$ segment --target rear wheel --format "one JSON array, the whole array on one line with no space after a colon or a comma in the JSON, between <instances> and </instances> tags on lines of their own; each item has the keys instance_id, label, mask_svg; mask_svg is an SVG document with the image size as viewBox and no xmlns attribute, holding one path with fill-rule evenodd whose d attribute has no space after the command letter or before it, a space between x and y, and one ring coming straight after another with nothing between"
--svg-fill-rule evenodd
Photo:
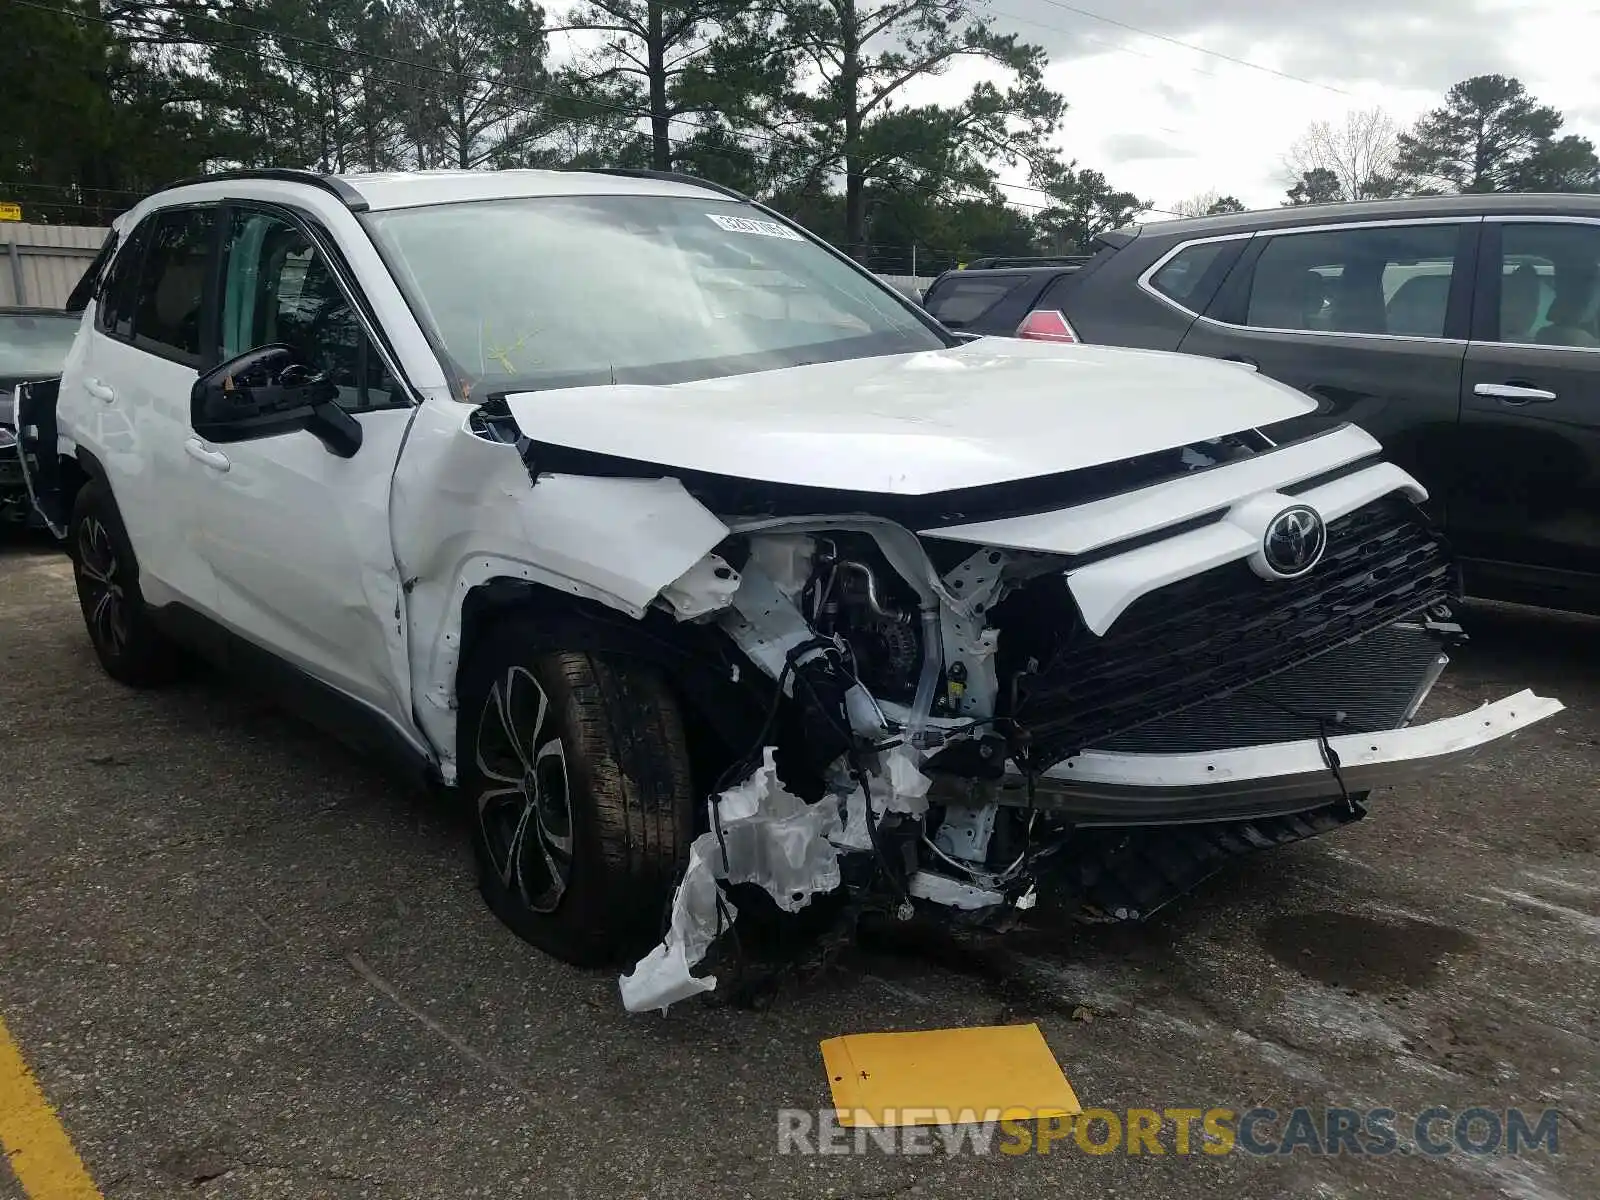
<instances>
[{"instance_id":1,"label":"rear wheel","mask_svg":"<svg viewBox=\"0 0 1600 1200\"><path fill-rule=\"evenodd\" d=\"M462 793L473 808L473 839L482 893L491 910L525 940L566 961L584 965L625 962L658 939L664 907L684 863L692 833L693 793L683 723L676 698L656 668L626 657L545 648L534 622L512 616L485 633L463 669L459 691L458 768Z\"/></svg>"},{"instance_id":2,"label":"rear wheel","mask_svg":"<svg viewBox=\"0 0 1600 1200\"><path fill-rule=\"evenodd\" d=\"M104 483L92 480L77 493L69 531L69 544L79 602L93 647L107 673L124 684L140 687L152 686L171 680L179 664L179 650L155 628L139 587L137 563L117 510Z\"/></svg>"}]
</instances>

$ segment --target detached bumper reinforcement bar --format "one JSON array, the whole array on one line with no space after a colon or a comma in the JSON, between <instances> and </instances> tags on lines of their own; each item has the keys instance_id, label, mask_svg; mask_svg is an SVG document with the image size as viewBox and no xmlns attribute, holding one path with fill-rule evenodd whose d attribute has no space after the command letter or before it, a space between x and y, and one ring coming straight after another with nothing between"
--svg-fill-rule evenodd
<instances>
[{"instance_id":1,"label":"detached bumper reinforcement bar","mask_svg":"<svg viewBox=\"0 0 1600 1200\"><path fill-rule=\"evenodd\" d=\"M1241 819L1306 810L1339 797L1339 790L1316 738L1200 753L1140 754L1086 751L1051 768L1036 781L1035 802L1040 810L1071 815L1085 824L1132 825ZM1352 793L1408 782L1475 755L1481 748L1564 709L1563 703L1526 690L1467 713L1394 730L1329 737L1345 787ZM1009 764L999 797L1001 803L1022 807L1028 803L1024 778Z\"/></svg>"}]
</instances>

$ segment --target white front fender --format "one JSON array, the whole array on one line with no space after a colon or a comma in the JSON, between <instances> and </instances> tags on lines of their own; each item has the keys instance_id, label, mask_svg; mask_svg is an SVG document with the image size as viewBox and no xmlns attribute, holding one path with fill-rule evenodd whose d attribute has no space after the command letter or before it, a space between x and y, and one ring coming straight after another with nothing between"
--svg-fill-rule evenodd
<instances>
[{"instance_id":1,"label":"white front fender","mask_svg":"<svg viewBox=\"0 0 1600 1200\"><path fill-rule=\"evenodd\" d=\"M397 557L403 573L410 635L413 703L420 726L438 756L445 783L455 779L455 680L460 657L462 608L473 587L496 578L523 580L598 602L638 618L661 591L686 573L729 533L726 527L673 479L541 475L535 483L515 445L482 437L469 428L470 407L432 400L420 410L393 480L390 517Z\"/></svg>"}]
</instances>

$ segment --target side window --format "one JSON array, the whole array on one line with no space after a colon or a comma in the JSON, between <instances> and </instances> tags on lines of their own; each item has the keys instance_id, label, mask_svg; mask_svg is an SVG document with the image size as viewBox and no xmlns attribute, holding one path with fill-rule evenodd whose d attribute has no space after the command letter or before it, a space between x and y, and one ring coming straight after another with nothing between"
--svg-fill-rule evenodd
<instances>
[{"instance_id":1,"label":"side window","mask_svg":"<svg viewBox=\"0 0 1600 1200\"><path fill-rule=\"evenodd\" d=\"M1443 337L1459 226L1445 225L1370 227L1272 236L1257 260L1249 295L1246 324L1266 328L1338 333L1386 334L1419 337Z\"/></svg>"},{"instance_id":2,"label":"side window","mask_svg":"<svg viewBox=\"0 0 1600 1200\"><path fill-rule=\"evenodd\" d=\"M937 294L926 299L925 304L929 312L949 329L960 329L979 319L1014 289L1028 284L1033 277L964 279L959 274L948 278Z\"/></svg>"},{"instance_id":3,"label":"side window","mask_svg":"<svg viewBox=\"0 0 1600 1200\"><path fill-rule=\"evenodd\" d=\"M142 221L116 255L97 292L96 325L104 333L123 338L131 337L138 276L145 249L155 222L153 215Z\"/></svg>"},{"instance_id":4,"label":"side window","mask_svg":"<svg viewBox=\"0 0 1600 1200\"><path fill-rule=\"evenodd\" d=\"M1219 241L1199 244L1182 249L1150 277L1150 286L1192 312L1202 312L1211 296L1200 294L1200 287L1210 269L1225 250L1237 250L1237 244Z\"/></svg>"},{"instance_id":5,"label":"side window","mask_svg":"<svg viewBox=\"0 0 1600 1200\"><path fill-rule=\"evenodd\" d=\"M1502 342L1560 346L1600 347L1600 225L1554 222L1503 225L1501 233L1502 265L1498 340Z\"/></svg>"},{"instance_id":6,"label":"side window","mask_svg":"<svg viewBox=\"0 0 1600 1200\"><path fill-rule=\"evenodd\" d=\"M200 364L202 302L217 216L213 209L176 209L157 214L136 293L133 329L135 345L162 353L194 366Z\"/></svg>"},{"instance_id":7,"label":"side window","mask_svg":"<svg viewBox=\"0 0 1600 1200\"><path fill-rule=\"evenodd\" d=\"M301 227L284 217L241 209L233 214L226 236L221 308L221 359L226 360L253 348L276 343L292 345L307 362L327 373L340 390L340 405L351 412L409 404L371 344L326 259Z\"/></svg>"}]
</instances>

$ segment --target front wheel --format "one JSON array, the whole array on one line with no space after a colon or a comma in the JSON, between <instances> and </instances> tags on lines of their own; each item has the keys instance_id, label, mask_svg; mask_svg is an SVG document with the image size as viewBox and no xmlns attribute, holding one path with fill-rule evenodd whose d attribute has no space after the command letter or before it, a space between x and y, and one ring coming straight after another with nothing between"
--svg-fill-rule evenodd
<instances>
[{"instance_id":1,"label":"front wheel","mask_svg":"<svg viewBox=\"0 0 1600 1200\"><path fill-rule=\"evenodd\" d=\"M472 807L474 847L483 895L491 910L519 936L560 959L582 965L622 964L658 939L664 908L684 862L692 835L693 793L683 723L676 698L657 669L635 658L543 648L534 622L509 617L484 634L462 672L459 694L458 768L462 794Z\"/></svg>"}]
</instances>

